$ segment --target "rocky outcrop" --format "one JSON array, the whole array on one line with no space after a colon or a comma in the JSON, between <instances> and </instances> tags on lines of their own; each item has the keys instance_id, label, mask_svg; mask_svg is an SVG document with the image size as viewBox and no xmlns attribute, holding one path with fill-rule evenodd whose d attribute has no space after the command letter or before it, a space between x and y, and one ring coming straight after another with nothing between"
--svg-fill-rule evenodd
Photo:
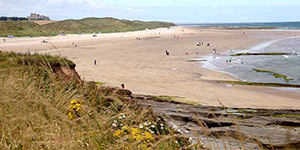
<instances>
[{"instance_id":1,"label":"rocky outcrop","mask_svg":"<svg viewBox=\"0 0 300 150\"><path fill-rule=\"evenodd\" d=\"M154 112L166 119L170 126L182 134L189 137L195 141L202 140L208 149L300 149L300 110L279 110L257 109L250 109L228 108L220 107L198 106L176 102L169 100L158 99L157 97L138 95L133 95L133 98L141 105L145 107L151 107Z\"/></svg>"}]
</instances>

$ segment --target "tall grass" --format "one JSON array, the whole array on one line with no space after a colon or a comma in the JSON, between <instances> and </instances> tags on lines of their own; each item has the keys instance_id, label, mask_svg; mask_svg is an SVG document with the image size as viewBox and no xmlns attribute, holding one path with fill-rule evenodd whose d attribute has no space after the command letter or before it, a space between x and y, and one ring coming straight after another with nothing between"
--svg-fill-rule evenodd
<instances>
[{"instance_id":1,"label":"tall grass","mask_svg":"<svg viewBox=\"0 0 300 150\"><path fill-rule=\"evenodd\" d=\"M175 132L166 127L163 119L156 116L150 108L142 108L136 104L136 102L127 97L122 96L109 91L109 89L101 88L95 84L81 82L71 79L66 80L57 76L53 71L51 64L56 61L55 57L25 54L5 53L1 53L0 58L0 64L16 64L11 66L2 65L0 68L0 141L0 149L171 149L178 149L188 147L189 143L186 139L181 137ZM40 61L45 63L31 63ZM139 132L133 134L133 130ZM122 134L116 134L122 131ZM139 128L142 124L143 128ZM63 65L68 66L68 64Z\"/></svg>"}]
</instances>

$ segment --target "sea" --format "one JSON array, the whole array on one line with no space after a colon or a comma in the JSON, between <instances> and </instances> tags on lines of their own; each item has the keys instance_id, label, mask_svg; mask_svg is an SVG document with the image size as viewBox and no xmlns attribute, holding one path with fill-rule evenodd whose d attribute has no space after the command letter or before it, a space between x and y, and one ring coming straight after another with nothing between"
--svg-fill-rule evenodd
<instances>
[{"instance_id":1,"label":"sea","mask_svg":"<svg viewBox=\"0 0 300 150\"><path fill-rule=\"evenodd\" d=\"M271 41L257 45L250 49L242 50L232 50L233 53L249 52L252 53L262 53L277 52L290 53L290 55L273 55L265 56L267 55L249 56L230 56L230 52L225 52L218 55L212 56L206 56L204 59L208 60L202 63L204 68L210 69L229 74L241 80L246 81L252 82L275 83L291 84L300 85L300 36L295 36L293 37L284 38ZM190 26L208 26L231 27L275 27L279 29L290 30L300 30L300 22L285 22L281 23L245 23L223 24L193 24ZM254 69L265 70L284 75L288 78L293 80L287 81L281 78L276 78L269 73L256 72ZM232 59L232 63L226 63L227 59Z\"/></svg>"},{"instance_id":2,"label":"sea","mask_svg":"<svg viewBox=\"0 0 300 150\"><path fill-rule=\"evenodd\" d=\"M178 24L176 25L182 26L199 27L222 27L239 28L241 27L246 28L274 28L288 30L299 30L300 28L300 22L259 22L261 23L257 22L259 23L186 23Z\"/></svg>"}]
</instances>

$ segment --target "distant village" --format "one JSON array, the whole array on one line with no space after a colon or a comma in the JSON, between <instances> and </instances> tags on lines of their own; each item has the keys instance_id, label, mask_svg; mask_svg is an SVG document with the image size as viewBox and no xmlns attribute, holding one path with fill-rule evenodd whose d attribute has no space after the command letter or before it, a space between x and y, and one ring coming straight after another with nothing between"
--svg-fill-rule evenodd
<instances>
[{"instance_id":1,"label":"distant village","mask_svg":"<svg viewBox=\"0 0 300 150\"><path fill-rule=\"evenodd\" d=\"M0 17L0 21L20 21L35 20L49 20L51 19L47 16L35 13L31 13L29 17L28 15L27 18L23 17L6 17L4 16Z\"/></svg>"}]
</instances>

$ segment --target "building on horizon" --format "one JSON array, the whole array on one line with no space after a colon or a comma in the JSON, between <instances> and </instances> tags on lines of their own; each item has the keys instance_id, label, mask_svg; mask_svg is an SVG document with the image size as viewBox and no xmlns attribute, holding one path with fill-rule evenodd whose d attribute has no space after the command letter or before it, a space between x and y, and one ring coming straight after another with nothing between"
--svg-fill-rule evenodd
<instances>
[{"instance_id":1,"label":"building on horizon","mask_svg":"<svg viewBox=\"0 0 300 150\"><path fill-rule=\"evenodd\" d=\"M28 20L50 20L50 18L44 15L42 15L35 13L31 13L30 16L27 17Z\"/></svg>"}]
</instances>

